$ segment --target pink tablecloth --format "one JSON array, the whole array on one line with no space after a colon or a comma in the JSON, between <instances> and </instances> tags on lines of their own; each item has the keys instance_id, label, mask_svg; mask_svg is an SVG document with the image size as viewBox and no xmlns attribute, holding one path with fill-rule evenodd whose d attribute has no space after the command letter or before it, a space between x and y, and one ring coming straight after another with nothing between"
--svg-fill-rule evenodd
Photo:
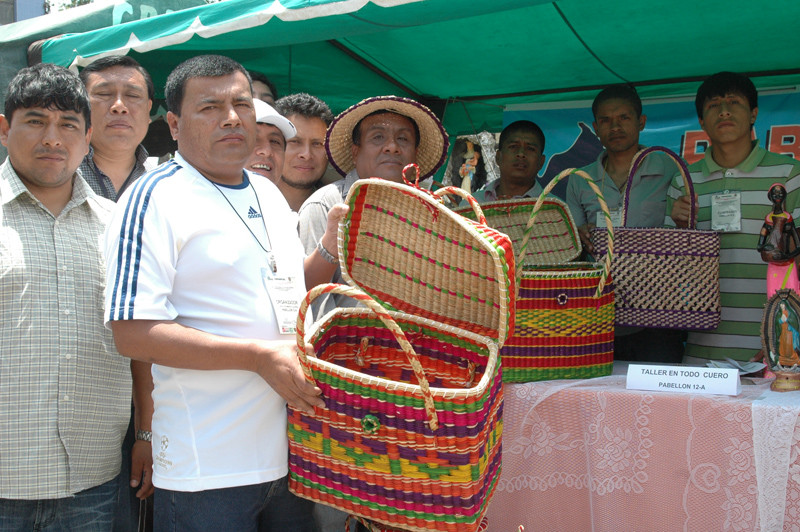
<instances>
[{"instance_id":1,"label":"pink tablecloth","mask_svg":"<svg viewBox=\"0 0 800 532\"><path fill-rule=\"evenodd\" d=\"M520 524L528 531L745 531L764 530L759 515L759 478L769 466L761 459L757 476L756 459L761 438L753 445L753 404L758 401L760 409L765 395L776 398L766 385L743 386L742 393L736 397L634 391L625 389L625 376L612 376L584 381L557 381L506 385L505 394L502 473L487 515L491 532L516 532ZM788 454L777 477L786 479L786 487L776 491L786 498L770 506L784 509L784 514L770 521L769 529L800 532L800 425L792 412L786 442L774 442L777 449L784 443ZM766 416L759 413L759 425L768 424L774 408L779 415L782 406L766 405ZM798 391L782 395L798 404ZM766 493L761 485L762 502Z\"/></svg>"}]
</instances>

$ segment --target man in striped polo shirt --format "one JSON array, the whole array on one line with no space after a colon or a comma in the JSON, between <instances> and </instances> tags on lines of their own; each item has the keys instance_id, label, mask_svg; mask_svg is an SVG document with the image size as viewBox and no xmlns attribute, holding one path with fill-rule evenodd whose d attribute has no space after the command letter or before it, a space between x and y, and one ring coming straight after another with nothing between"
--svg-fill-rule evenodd
<instances>
[{"instance_id":1,"label":"man in striped polo shirt","mask_svg":"<svg viewBox=\"0 0 800 532\"><path fill-rule=\"evenodd\" d=\"M689 166L696 195L698 229L721 231L720 279L722 319L716 330L689 333L685 361L689 363L728 357L738 360L750 360L761 349L760 326L766 295L766 266L756 248L764 216L772 209L767 193L773 183L782 183L787 190L786 209L796 218L800 214L800 163L791 158L767 151L752 139L752 129L758 113L757 92L751 80L741 74L722 72L711 76L698 88L695 103L700 125L712 141L703 159ZM681 227L688 226L690 207L680 176L676 176L668 192L666 224Z\"/></svg>"}]
</instances>

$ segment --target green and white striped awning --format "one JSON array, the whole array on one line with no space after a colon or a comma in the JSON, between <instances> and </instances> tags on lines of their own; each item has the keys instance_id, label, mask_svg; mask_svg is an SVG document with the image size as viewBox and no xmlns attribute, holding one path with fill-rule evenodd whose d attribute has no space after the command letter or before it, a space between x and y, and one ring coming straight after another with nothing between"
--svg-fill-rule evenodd
<instances>
[{"instance_id":1,"label":"green and white striped awning","mask_svg":"<svg viewBox=\"0 0 800 532\"><path fill-rule=\"evenodd\" d=\"M701 78L716 71L729 70L751 73L759 87L793 87L800 82L800 32L794 30L800 19L800 1L774 0L765 3L737 0L567 0L551 2L540 0L228 0L47 41L42 46L42 60L69 66L82 66L104 54L131 53L150 71L159 89L171 69L185 58L201 53L221 53L235 58L251 69L262 71L276 83L281 94L303 91L322 97L337 112L365 97L384 94L406 95L425 102L442 117L451 135L500 128L504 105L592 98L600 86L623 81L636 83L643 97L667 97L693 94Z\"/></svg>"}]
</instances>

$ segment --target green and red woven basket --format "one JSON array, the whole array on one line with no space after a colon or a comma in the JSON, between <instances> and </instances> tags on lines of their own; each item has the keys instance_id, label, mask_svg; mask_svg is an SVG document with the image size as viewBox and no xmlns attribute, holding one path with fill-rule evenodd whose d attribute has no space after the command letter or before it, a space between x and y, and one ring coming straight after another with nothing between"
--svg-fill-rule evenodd
<instances>
[{"instance_id":1,"label":"green and red woven basket","mask_svg":"<svg viewBox=\"0 0 800 532\"><path fill-rule=\"evenodd\" d=\"M608 277L613 251L604 263L573 262L581 253L581 244L573 218L564 202L548 195L557 182L569 176L586 179L597 194L610 229L610 214L600 191L584 171L569 169L562 172L551 181L537 200L517 199L488 203L481 206L488 225L508 233L514 244L516 253L518 295L516 301L515 328L501 349L501 359L504 382L525 382L556 379L588 378L609 375L613 366L614 325L614 288ZM459 213L472 219L476 216L472 209L458 209Z\"/></svg>"},{"instance_id":2,"label":"green and red woven basket","mask_svg":"<svg viewBox=\"0 0 800 532\"><path fill-rule=\"evenodd\" d=\"M339 231L339 256L345 278L358 289L326 284L309 292L298 317L298 346L313 345L316 356L300 356L306 375L322 389L327 408L316 410L314 416L289 408L290 488L294 493L383 525L406 530L477 531L494 489L500 472L503 396L498 351L513 323L515 270L511 243L505 235L477 222L471 222L449 210L432 194L419 188L376 179L357 181L348 195L349 212ZM312 298L332 291L349 294L367 307L339 308L322 317L304 337L305 314Z\"/></svg>"}]
</instances>

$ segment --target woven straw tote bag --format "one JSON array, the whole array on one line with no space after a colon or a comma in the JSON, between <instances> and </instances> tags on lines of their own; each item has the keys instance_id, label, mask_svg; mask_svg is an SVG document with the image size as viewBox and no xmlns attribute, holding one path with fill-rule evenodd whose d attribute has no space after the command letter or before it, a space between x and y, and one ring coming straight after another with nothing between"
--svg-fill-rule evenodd
<instances>
[{"instance_id":1,"label":"woven straw tote bag","mask_svg":"<svg viewBox=\"0 0 800 532\"><path fill-rule=\"evenodd\" d=\"M720 235L716 232L695 229L696 207L692 201L689 228L640 228L618 227L614 229L614 259L611 272L616 288L616 325L621 326L702 330L716 329L720 320L720 296L719 273ZM655 152L663 152L676 162L688 195L694 198L694 188L685 162L673 152L664 147L650 147L639 152L633 159L623 205L623 227L627 218L632 178L646 157ZM605 229L593 229L591 238L599 260L605 256L608 241Z\"/></svg>"}]
</instances>

